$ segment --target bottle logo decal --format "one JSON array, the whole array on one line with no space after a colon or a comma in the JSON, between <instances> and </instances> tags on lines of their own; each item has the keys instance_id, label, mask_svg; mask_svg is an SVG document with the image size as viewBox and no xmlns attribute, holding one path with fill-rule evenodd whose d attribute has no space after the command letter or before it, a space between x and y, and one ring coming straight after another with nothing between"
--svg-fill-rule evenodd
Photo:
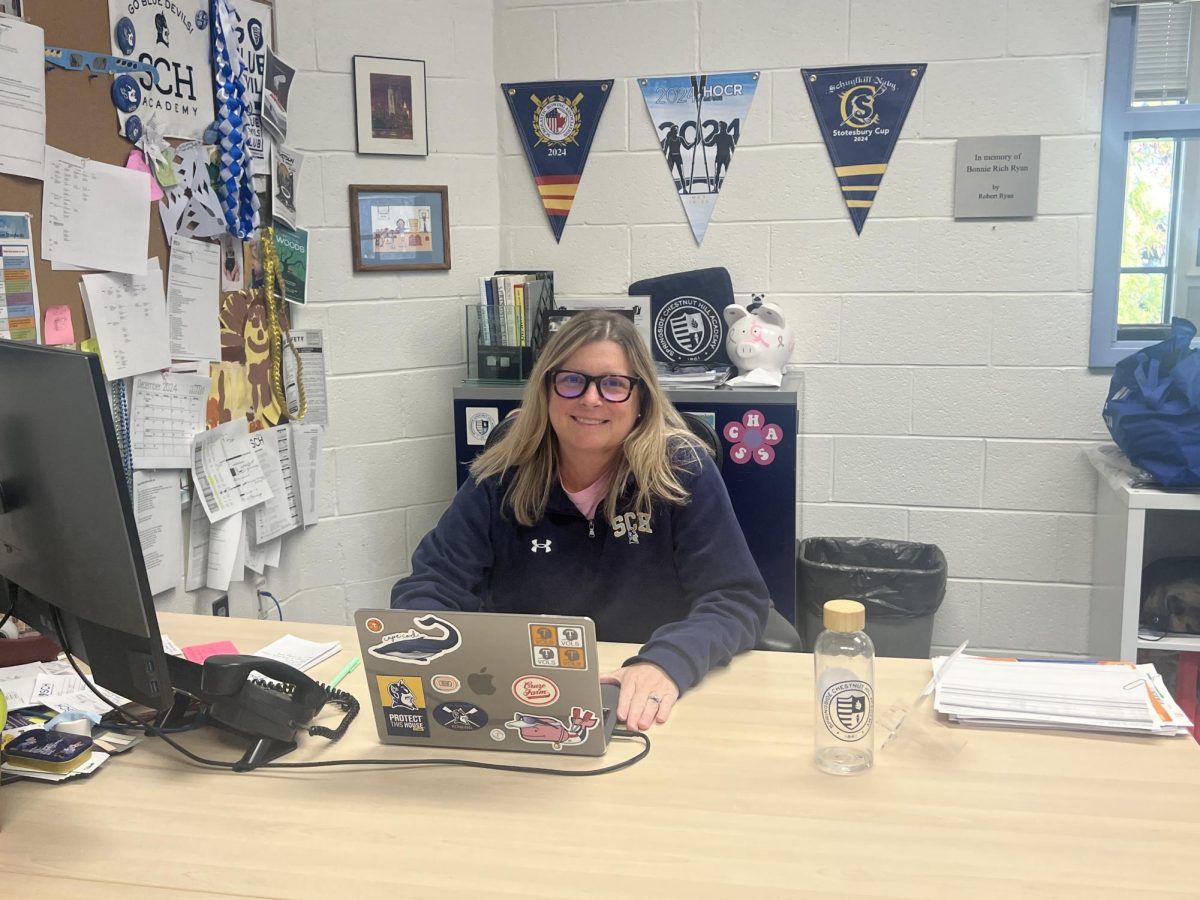
<instances>
[{"instance_id":1,"label":"bottle logo decal","mask_svg":"<svg viewBox=\"0 0 1200 900\"><path fill-rule=\"evenodd\" d=\"M821 713L826 729L834 736L843 741L854 742L862 739L870 730L873 712L873 698L871 686L861 681L836 682L824 691L821 701Z\"/></svg>"}]
</instances>

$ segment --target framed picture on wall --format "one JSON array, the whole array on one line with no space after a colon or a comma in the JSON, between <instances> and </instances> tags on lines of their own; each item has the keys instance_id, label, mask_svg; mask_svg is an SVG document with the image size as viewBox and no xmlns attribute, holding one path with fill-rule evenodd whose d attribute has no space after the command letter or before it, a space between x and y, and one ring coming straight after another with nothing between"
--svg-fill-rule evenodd
<instances>
[{"instance_id":1,"label":"framed picture on wall","mask_svg":"<svg viewBox=\"0 0 1200 900\"><path fill-rule=\"evenodd\" d=\"M353 56L358 153L427 156L428 147L425 61L362 56Z\"/></svg>"},{"instance_id":2,"label":"framed picture on wall","mask_svg":"<svg viewBox=\"0 0 1200 900\"><path fill-rule=\"evenodd\" d=\"M353 267L356 272L378 271L443 270L451 269L451 257L447 186L350 185L351 224Z\"/></svg>"}]
</instances>

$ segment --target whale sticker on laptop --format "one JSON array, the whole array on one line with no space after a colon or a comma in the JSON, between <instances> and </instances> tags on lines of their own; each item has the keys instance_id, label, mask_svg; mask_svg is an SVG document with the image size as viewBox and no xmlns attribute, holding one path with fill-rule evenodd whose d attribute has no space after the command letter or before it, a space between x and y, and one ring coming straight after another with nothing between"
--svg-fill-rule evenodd
<instances>
[{"instance_id":1,"label":"whale sticker on laptop","mask_svg":"<svg viewBox=\"0 0 1200 900\"><path fill-rule=\"evenodd\" d=\"M379 643L368 648L369 653L377 658L410 664L425 665L458 649L462 642L460 633L454 625L433 614L413 618L414 627L405 631L382 635Z\"/></svg>"}]
</instances>

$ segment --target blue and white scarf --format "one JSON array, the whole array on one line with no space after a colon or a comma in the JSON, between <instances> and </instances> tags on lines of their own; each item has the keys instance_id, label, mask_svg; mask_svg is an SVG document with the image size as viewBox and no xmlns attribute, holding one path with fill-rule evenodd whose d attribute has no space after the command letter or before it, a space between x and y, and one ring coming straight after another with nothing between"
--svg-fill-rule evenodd
<instances>
[{"instance_id":1,"label":"blue and white scarf","mask_svg":"<svg viewBox=\"0 0 1200 900\"><path fill-rule=\"evenodd\" d=\"M245 147L244 127L248 110L243 98L248 89L245 67L239 48L237 24L241 17L227 0L211 0L211 20L213 24L213 64L215 93L218 106L216 121L219 145L219 168L218 193L229 233L243 241L252 237L260 228L259 199L253 187L252 160Z\"/></svg>"}]
</instances>

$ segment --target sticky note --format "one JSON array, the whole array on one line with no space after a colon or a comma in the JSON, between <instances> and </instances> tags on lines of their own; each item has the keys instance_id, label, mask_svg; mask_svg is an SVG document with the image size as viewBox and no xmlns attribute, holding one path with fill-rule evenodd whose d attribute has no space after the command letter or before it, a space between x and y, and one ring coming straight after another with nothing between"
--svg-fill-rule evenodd
<instances>
[{"instance_id":1,"label":"sticky note","mask_svg":"<svg viewBox=\"0 0 1200 900\"><path fill-rule=\"evenodd\" d=\"M221 641L212 643L195 645L182 648L185 658L196 663L202 663L210 656L221 654L238 654L239 652L234 644L229 641Z\"/></svg>"},{"instance_id":2,"label":"sticky note","mask_svg":"<svg viewBox=\"0 0 1200 900\"><path fill-rule=\"evenodd\" d=\"M152 175L141 150L136 147L130 150L126 165L127 169L146 173L150 182L150 199L153 201L162 199L164 194L156 178Z\"/></svg>"},{"instance_id":3,"label":"sticky note","mask_svg":"<svg viewBox=\"0 0 1200 900\"><path fill-rule=\"evenodd\" d=\"M53 346L75 343L71 314L69 307L64 304L47 308L45 315L43 336L45 344Z\"/></svg>"}]
</instances>

